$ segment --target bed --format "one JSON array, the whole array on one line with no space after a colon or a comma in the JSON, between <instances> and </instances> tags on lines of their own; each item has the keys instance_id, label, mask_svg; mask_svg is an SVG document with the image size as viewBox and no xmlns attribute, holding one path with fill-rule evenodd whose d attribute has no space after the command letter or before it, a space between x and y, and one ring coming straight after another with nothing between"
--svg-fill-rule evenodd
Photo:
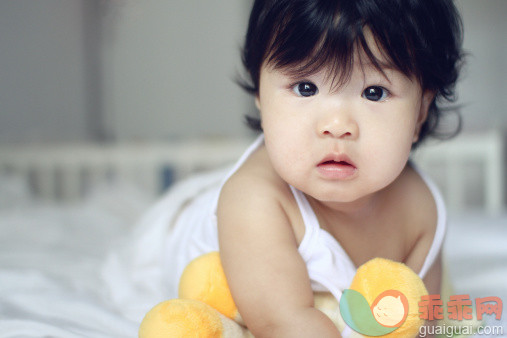
<instances>
[{"instance_id":1,"label":"bed","mask_svg":"<svg viewBox=\"0 0 507 338\"><path fill-rule=\"evenodd\" d=\"M250 140L232 140L213 139L189 142L83 145L1 146L0 152L0 337L135 337L143 313L153 305L153 299L129 287L129 276L115 273L110 264L124 241L132 232L143 213L169 188L187 191L203 180L218 179L227 167L247 146ZM507 220L504 183L505 142L501 132L492 132L486 134L464 135L451 141L422 148L414 154L414 161L431 175L440 186L449 206L449 229L444 252L446 264L456 292L469 294L471 298L493 296L507 300ZM507 336L507 326L503 320L490 324L502 327Z\"/></svg>"}]
</instances>

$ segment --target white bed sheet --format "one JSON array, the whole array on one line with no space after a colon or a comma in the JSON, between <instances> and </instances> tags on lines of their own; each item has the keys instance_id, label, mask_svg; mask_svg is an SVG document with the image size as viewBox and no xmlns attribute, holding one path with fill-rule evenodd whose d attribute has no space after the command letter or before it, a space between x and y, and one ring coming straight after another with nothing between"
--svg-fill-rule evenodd
<instances>
[{"instance_id":1,"label":"white bed sheet","mask_svg":"<svg viewBox=\"0 0 507 338\"><path fill-rule=\"evenodd\" d=\"M494 216L487 216L483 213L471 211L463 214L449 214L449 226L444 249L445 257L456 291L469 293L473 296L481 297L488 296L497 296L503 298L507 306L507 213Z\"/></svg>"},{"instance_id":2,"label":"white bed sheet","mask_svg":"<svg viewBox=\"0 0 507 338\"><path fill-rule=\"evenodd\" d=\"M136 220L152 201L140 192L123 187L115 190L103 190L79 205L41 205L26 198L26 194L9 192L10 199L0 192L0 337L136 337L139 320L132 319L127 311L122 311L122 305L113 303L101 271L108 252L114 247L112 243L128 234ZM446 239L445 258L457 293L467 293L473 297L499 296L507 303L507 214L489 218L478 212L457 215L451 214L449 218L449 231ZM504 331L507 335L507 326L503 320ZM140 295L132 295L133 300Z\"/></svg>"},{"instance_id":3,"label":"white bed sheet","mask_svg":"<svg viewBox=\"0 0 507 338\"><path fill-rule=\"evenodd\" d=\"M493 296L500 297L503 303L503 312L501 320L497 321L493 315L485 316L486 327L502 326L503 330L501 335L482 335L478 337L507 337L507 217L507 213L500 214L495 216L488 216L480 212L469 211L461 214L450 214L449 219L449 227L444 248L444 262L446 262L454 290L454 294L469 294L471 299Z\"/></svg>"},{"instance_id":4,"label":"white bed sheet","mask_svg":"<svg viewBox=\"0 0 507 338\"><path fill-rule=\"evenodd\" d=\"M0 191L0 301L0 337L136 337L138 323L129 320L110 303L101 274L105 256L116 239L125 235L139 216L152 202L147 196L127 186L95 192L92 197L77 205L43 205L30 199L27 194L4 186ZM6 191L13 199L5 198Z\"/></svg>"}]
</instances>

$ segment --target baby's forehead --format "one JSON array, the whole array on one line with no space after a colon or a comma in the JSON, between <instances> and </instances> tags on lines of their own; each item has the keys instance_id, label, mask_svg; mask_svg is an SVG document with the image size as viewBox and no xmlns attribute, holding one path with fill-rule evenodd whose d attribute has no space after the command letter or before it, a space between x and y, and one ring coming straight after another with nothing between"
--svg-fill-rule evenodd
<instances>
[{"instance_id":1,"label":"baby's forehead","mask_svg":"<svg viewBox=\"0 0 507 338\"><path fill-rule=\"evenodd\" d=\"M353 77L362 77L364 78L374 76L383 78L389 82L396 77L402 77L411 79L411 77L405 74L389 60L385 57L372 59L365 54L356 53L350 58L345 60L335 59L328 60L327 62L316 65L315 60L307 59L289 64L277 63L276 59L264 64L267 68L281 73L285 76L297 79L315 76L317 75L337 86L345 84Z\"/></svg>"}]
</instances>

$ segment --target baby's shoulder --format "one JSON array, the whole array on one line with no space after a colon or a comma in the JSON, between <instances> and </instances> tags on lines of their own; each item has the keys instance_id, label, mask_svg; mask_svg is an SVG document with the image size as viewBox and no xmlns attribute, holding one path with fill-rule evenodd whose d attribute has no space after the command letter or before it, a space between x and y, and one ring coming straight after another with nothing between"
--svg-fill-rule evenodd
<instances>
[{"instance_id":1,"label":"baby's shoulder","mask_svg":"<svg viewBox=\"0 0 507 338\"><path fill-rule=\"evenodd\" d=\"M248 158L233 175L230 176L223 186L218 200L217 215L219 220L230 219L249 221L267 221L271 223L286 224L292 224L296 222L298 218L291 216L296 213L297 205L288 184L281 179L273 168L270 162L264 147L261 147Z\"/></svg>"},{"instance_id":2,"label":"baby's shoulder","mask_svg":"<svg viewBox=\"0 0 507 338\"><path fill-rule=\"evenodd\" d=\"M425 179L413 168L409 167L405 174L404 180L403 205L403 211L405 223L411 225L405 228L407 232L407 243L410 243L410 254L406 259L405 263L410 266L416 271L420 270L429 251L434 241L439 219L439 209L433 193L429 187Z\"/></svg>"},{"instance_id":3,"label":"baby's shoulder","mask_svg":"<svg viewBox=\"0 0 507 338\"><path fill-rule=\"evenodd\" d=\"M217 209L217 221L220 234L233 234L255 238L266 235L278 239L277 243L285 243L284 247L292 246L299 242L304 234L304 226L293 195L288 184L278 177L266 159L261 148L249 157L247 161L225 182L220 193Z\"/></svg>"},{"instance_id":4,"label":"baby's shoulder","mask_svg":"<svg viewBox=\"0 0 507 338\"><path fill-rule=\"evenodd\" d=\"M277 175L270 162L264 147L260 147L257 151L252 154L227 180L223 186L220 195L220 201L224 201L228 203L241 202L251 202L258 200L271 203L276 202L282 202L290 193L290 189L286 183Z\"/></svg>"},{"instance_id":5,"label":"baby's shoulder","mask_svg":"<svg viewBox=\"0 0 507 338\"><path fill-rule=\"evenodd\" d=\"M403 194L406 198L407 206L411 212L409 213L416 218L431 224L435 225L438 217L438 209L437 202L434 195L427 182L421 175L419 171L410 166L407 166L404 181Z\"/></svg>"}]
</instances>

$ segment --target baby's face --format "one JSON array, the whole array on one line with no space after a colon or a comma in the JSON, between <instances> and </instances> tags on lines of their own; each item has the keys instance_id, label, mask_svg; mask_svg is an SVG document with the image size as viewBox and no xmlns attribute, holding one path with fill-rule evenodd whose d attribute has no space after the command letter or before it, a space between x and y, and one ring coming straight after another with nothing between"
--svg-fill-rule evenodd
<instances>
[{"instance_id":1,"label":"baby's face","mask_svg":"<svg viewBox=\"0 0 507 338\"><path fill-rule=\"evenodd\" d=\"M420 126L424 121L432 96L423 92L418 82L391 68L384 68L385 76L371 65L356 61L349 81L338 89L326 75L332 70L324 67L320 72L304 77L294 76L265 64L261 69L259 94L255 102L260 111L266 146L270 159L277 173L288 183L318 200L333 203L346 203L358 200L382 189L394 181L405 167L413 143L417 138Z\"/></svg>"},{"instance_id":2,"label":"baby's face","mask_svg":"<svg viewBox=\"0 0 507 338\"><path fill-rule=\"evenodd\" d=\"M378 323L385 326L392 327L397 326L403 320L405 313L405 309L401 300L400 297L385 296L373 307L372 312L374 316Z\"/></svg>"}]
</instances>

